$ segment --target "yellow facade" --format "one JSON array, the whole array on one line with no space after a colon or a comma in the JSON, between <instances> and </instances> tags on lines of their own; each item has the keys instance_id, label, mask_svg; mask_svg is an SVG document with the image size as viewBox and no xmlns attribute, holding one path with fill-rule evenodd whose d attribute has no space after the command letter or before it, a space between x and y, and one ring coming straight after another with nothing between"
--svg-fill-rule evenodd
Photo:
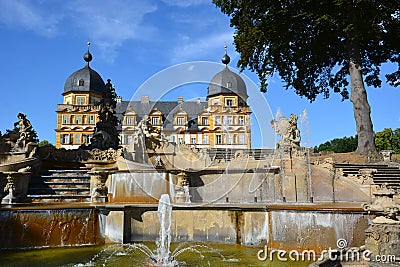
<instances>
[{"instance_id":1,"label":"yellow facade","mask_svg":"<svg viewBox=\"0 0 400 267\"><path fill-rule=\"evenodd\" d=\"M96 123L98 120L98 114L99 108L98 103L101 99L102 95L94 92L80 92L78 93L70 92L65 94L63 104L59 104L57 110L56 140L56 147L59 148L63 147L69 149L77 148L83 144L88 144L91 136L93 135Z\"/></svg>"}]
</instances>

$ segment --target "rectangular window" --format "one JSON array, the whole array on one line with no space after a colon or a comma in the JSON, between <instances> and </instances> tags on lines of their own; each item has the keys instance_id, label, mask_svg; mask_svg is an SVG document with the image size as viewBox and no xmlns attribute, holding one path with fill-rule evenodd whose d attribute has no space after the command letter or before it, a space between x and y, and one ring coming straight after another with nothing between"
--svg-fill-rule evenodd
<instances>
[{"instance_id":1,"label":"rectangular window","mask_svg":"<svg viewBox=\"0 0 400 267\"><path fill-rule=\"evenodd\" d=\"M185 121L183 117L177 117L177 125L184 125L184 121Z\"/></svg>"},{"instance_id":2,"label":"rectangular window","mask_svg":"<svg viewBox=\"0 0 400 267\"><path fill-rule=\"evenodd\" d=\"M172 135L170 141L171 139L171 142L175 143L176 142L176 138L175 135Z\"/></svg>"},{"instance_id":3,"label":"rectangular window","mask_svg":"<svg viewBox=\"0 0 400 267\"><path fill-rule=\"evenodd\" d=\"M220 135L216 135L216 144L222 144L222 136Z\"/></svg>"},{"instance_id":4,"label":"rectangular window","mask_svg":"<svg viewBox=\"0 0 400 267\"><path fill-rule=\"evenodd\" d=\"M88 118L88 124L95 124L95 119L94 115L89 115Z\"/></svg>"},{"instance_id":5,"label":"rectangular window","mask_svg":"<svg viewBox=\"0 0 400 267\"><path fill-rule=\"evenodd\" d=\"M152 120L152 124L155 125L159 125L159 118L157 117L153 117Z\"/></svg>"},{"instance_id":6,"label":"rectangular window","mask_svg":"<svg viewBox=\"0 0 400 267\"><path fill-rule=\"evenodd\" d=\"M69 144L70 142L70 135L68 134L61 134L60 138L61 144Z\"/></svg>"},{"instance_id":7,"label":"rectangular window","mask_svg":"<svg viewBox=\"0 0 400 267\"><path fill-rule=\"evenodd\" d=\"M239 116L238 119L238 124L240 125L244 125L244 117L243 116Z\"/></svg>"},{"instance_id":8,"label":"rectangular window","mask_svg":"<svg viewBox=\"0 0 400 267\"><path fill-rule=\"evenodd\" d=\"M64 115L62 116L63 118L63 124L70 124L70 117L71 119L70 115Z\"/></svg>"},{"instance_id":9,"label":"rectangular window","mask_svg":"<svg viewBox=\"0 0 400 267\"><path fill-rule=\"evenodd\" d=\"M227 116L227 125L232 125L233 124L233 120L232 116Z\"/></svg>"},{"instance_id":10,"label":"rectangular window","mask_svg":"<svg viewBox=\"0 0 400 267\"><path fill-rule=\"evenodd\" d=\"M133 118L131 117L126 117L126 125L132 125L133 123Z\"/></svg>"},{"instance_id":11,"label":"rectangular window","mask_svg":"<svg viewBox=\"0 0 400 267\"><path fill-rule=\"evenodd\" d=\"M76 104L79 105L84 105L85 103L85 97L76 97Z\"/></svg>"},{"instance_id":12,"label":"rectangular window","mask_svg":"<svg viewBox=\"0 0 400 267\"><path fill-rule=\"evenodd\" d=\"M233 139L232 135L229 134L228 137L228 144L233 144Z\"/></svg>"},{"instance_id":13,"label":"rectangular window","mask_svg":"<svg viewBox=\"0 0 400 267\"><path fill-rule=\"evenodd\" d=\"M132 143L132 135L128 135L126 138L126 144L128 144L128 145Z\"/></svg>"},{"instance_id":14,"label":"rectangular window","mask_svg":"<svg viewBox=\"0 0 400 267\"><path fill-rule=\"evenodd\" d=\"M227 99L226 102L226 106L232 106L233 104L233 100L231 99Z\"/></svg>"},{"instance_id":15,"label":"rectangular window","mask_svg":"<svg viewBox=\"0 0 400 267\"><path fill-rule=\"evenodd\" d=\"M216 116L215 119L215 123L216 125L220 125L221 123L221 117L220 116Z\"/></svg>"},{"instance_id":16,"label":"rectangular window","mask_svg":"<svg viewBox=\"0 0 400 267\"><path fill-rule=\"evenodd\" d=\"M79 115L75 117L75 124L82 124L82 117L83 116Z\"/></svg>"},{"instance_id":17,"label":"rectangular window","mask_svg":"<svg viewBox=\"0 0 400 267\"><path fill-rule=\"evenodd\" d=\"M81 134L75 134L75 142L73 143L77 144L81 144Z\"/></svg>"},{"instance_id":18,"label":"rectangular window","mask_svg":"<svg viewBox=\"0 0 400 267\"><path fill-rule=\"evenodd\" d=\"M239 143L241 144L245 144L245 138L244 134L240 134L239 137Z\"/></svg>"},{"instance_id":19,"label":"rectangular window","mask_svg":"<svg viewBox=\"0 0 400 267\"><path fill-rule=\"evenodd\" d=\"M208 125L208 118L206 117L202 117L202 125Z\"/></svg>"},{"instance_id":20,"label":"rectangular window","mask_svg":"<svg viewBox=\"0 0 400 267\"><path fill-rule=\"evenodd\" d=\"M71 104L72 100L71 102L72 99L70 95L69 97L66 97L65 100L65 104Z\"/></svg>"},{"instance_id":21,"label":"rectangular window","mask_svg":"<svg viewBox=\"0 0 400 267\"><path fill-rule=\"evenodd\" d=\"M178 136L178 144L183 144L183 137L182 136Z\"/></svg>"},{"instance_id":22,"label":"rectangular window","mask_svg":"<svg viewBox=\"0 0 400 267\"><path fill-rule=\"evenodd\" d=\"M209 144L209 136L207 135L203 135L203 144Z\"/></svg>"},{"instance_id":23,"label":"rectangular window","mask_svg":"<svg viewBox=\"0 0 400 267\"><path fill-rule=\"evenodd\" d=\"M191 137L191 144L196 144L196 137Z\"/></svg>"}]
</instances>

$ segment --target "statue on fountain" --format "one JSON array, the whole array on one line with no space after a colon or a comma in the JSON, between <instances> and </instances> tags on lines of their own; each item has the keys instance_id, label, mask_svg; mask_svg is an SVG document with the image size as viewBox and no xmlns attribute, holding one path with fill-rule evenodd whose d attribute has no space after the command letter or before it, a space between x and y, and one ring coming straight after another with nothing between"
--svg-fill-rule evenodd
<instances>
[{"instance_id":1,"label":"statue on fountain","mask_svg":"<svg viewBox=\"0 0 400 267\"><path fill-rule=\"evenodd\" d=\"M118 121L117 117L115 116L116 102L116 98L117 96L115 90L112 85L110 79L108 79L104 90L103 91L103 97L100 103L99 117L100 121L96 123L95 131L92 137L88 146L81 146L81 148L86 149L94 149L107 150L111 148L117 150L119 145L119 139L116 127L117 127Z\"/></svg>"},{"instance_id":2,"label":"statue on fountain","mask_svg":"<svg viewBox=\"0 0 400 267\"><path fill-rule=\"evenodd\" d=\"M295 114L291 114L288 120L285 116L283 116L277 119L279 120L271 120L271 125L277 134L281 137L278 143L278 148L294 148L296 149L300 147L300 143L301 139L300 132L297 126L297 122L298 118Z\"/></svg>"},{"instance_id":3,"label":"statue on fountain","mask_svg":"<svg viewBox=\"0 0 400 267\"><path fill-rule=\"evenodd\" d=\"M25 114L19 112L17 116L19 120L14 123L14 130L7 130L7 133L2 136L0 135L1 142L7 144L9 148L7 149L11 152L26 152L30 153L34 151L36 146L37 141L37 135L32 126L31 122L27 119Z\"/></svg>"},{"instance_id":4,"label":"statue on fountain","mask_svg":"<svg viewBox=\"0 0 400 267\"><path fill-rule=\"evenodd\" d=\"M138 129L134 135L133 140L133 144L137 146L139 146L143 145L148 149L155 151L155 150L164 146L164 144L168 143L166 139L162 135L160 131L151 124L149 116L145 115L142 120L138 123Z\"/></svg>"}]
</instances>

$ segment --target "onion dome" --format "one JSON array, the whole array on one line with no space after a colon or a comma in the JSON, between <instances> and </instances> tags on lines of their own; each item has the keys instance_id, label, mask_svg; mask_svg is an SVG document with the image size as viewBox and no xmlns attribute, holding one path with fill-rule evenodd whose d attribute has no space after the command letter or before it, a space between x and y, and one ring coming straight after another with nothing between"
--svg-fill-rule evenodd
<instances>
[{"instance_id":1,"label":"onion dome","mask_svg":"<svg viewBox=\"0 0 400 267\"><path fill-rule=\"evenodd\" d=\"M94 70L90 68L89 63L93 58L89 50L90 42L88 42L88 50L83 57L86 62L86 66L83 68L76 71L69 76L66 81L64 87L64 94L71 92L94 92L102 94L105 86L104 82L100 75Z\"/></svg>"},{"instance_id":2,"label":"onion dome","mask_svg":"<svg viewBox=\"0 0 400 267\"><path fill-rule=\"evenodd\" d=\"M225 55L221 58L222 63L226 65L224 69L213 77L208 87L208 96L206 97L211 97L216 95L227 94L235 94L242 98L246 102L248 97L247 93L247 89L244 81L237 73L233 72L229 69L227 65L228 65L230 61L230 57L226 54L226 45L225 47Z\"/></svg>"}]
</instances>

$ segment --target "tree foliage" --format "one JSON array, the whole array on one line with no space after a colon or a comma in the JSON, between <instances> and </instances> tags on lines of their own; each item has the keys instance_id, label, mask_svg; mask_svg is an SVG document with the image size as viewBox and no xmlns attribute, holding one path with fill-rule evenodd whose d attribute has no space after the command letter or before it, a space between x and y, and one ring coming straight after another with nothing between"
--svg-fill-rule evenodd
<instances>
[{"instance_id":1,"label":"tree foliage","mask_svg":"<svg viewBox=\"0 0 400 267\"><path fill-rule=\"evenodd\" d=\"M266 91L268 78L277 73L285 83L286 89L291 88L299 95L313 101L321 94L327 99L332 91L340 93L343 99L349 98L352 103L358 138L357 152L365 155L376 152L370 109L364 84L375 87L381 87L380 68L383 63L390 62L397 64L397 71L386 75L386 82L397 87L400 83L400 17L400 0L279 0L275 1L243 0L214 0L215 4L220 7L222 12L230 16L231 26L235 28L234 42L236 49L240 54L238 65L242 70L248 68L258 74L261 84L261 91ZM351 97L348 90L350 74Z\"/></svg>"},{"instance_id":2,"label":"tree foliage","mask_svg":"<svg viewBox=\"0 0 400 267\"><path fill-rule=\"evenodd\" d=\"M43 140L39 142L38 145L39 147L48 146L52 146L54 145L47 140Z\"/></svg>"},{"instance_id":3,"label":"tree foliage","mask_svg":"<svg viewBox=\"0 0 400 267\"><path fill-rule=\"evenodd\" d=\"M240 55L238 66L243 69L248 68L258 74L261 82L261 90L266 91L267 87L267 79L277 72L285 83L287 88L293 88L298 95L306 97L312 101L321 93L325 97L329 97L331 87L345 99L349 97L348 87L349 63L353 57L362 68L362 73L368 86L380 87L382 82L379 75L381 64L389 61L397 64L399 68L394 72L386 75L386 79L389 84L397 87L400 83L400 47L398 43L400 39L400 0L309 0L295 1L283 0L279 1L237 0L214 0L213 2L226 14L231 17L231 26L235 28L234 44Z\"/></svg>"},{"instance_id":4,"label":"tree foliage","mask_svg":"<svg viewBox=\"0 0 400 267\"><path fill-rule=\"evenodd\" d=\"M400 128L395 129L394 131L390 128L386 128L383 130L375 134L375 145L378 151L385 150L393 150L393 152L397 154L400 153Z\"/></svg>"},{"instance_id":5,"label":"tree foliage","mask_svg":"<svg viewBox=\"0 0 400 267\"><path fill-rule=\"evenodd\" d=\"M330 152L341 153L353 152L357 149L358 139L357 135L353 136L340 138L336 138L319 145L319 146L314 147L314 152L316 153L324 151Z\"/></svg>"},{"instance_id":6,"label":"tree foliage","mask_svg":"<svg viewBox=\"0 0 400 267\"><path fill-rule=\"evenodd\" d=\"M356 150L357 147L358 137L357 135L349 137L336 138L326 142L314 147L314 152L316 153L325 151L329 152L342 153L352 152ZM400 128L393 130L390 128L386 128L379 132L375 133L375 144L377 151L386 150L392 150L396 154L400 154Z\"/></svg>"}]
</instances>

